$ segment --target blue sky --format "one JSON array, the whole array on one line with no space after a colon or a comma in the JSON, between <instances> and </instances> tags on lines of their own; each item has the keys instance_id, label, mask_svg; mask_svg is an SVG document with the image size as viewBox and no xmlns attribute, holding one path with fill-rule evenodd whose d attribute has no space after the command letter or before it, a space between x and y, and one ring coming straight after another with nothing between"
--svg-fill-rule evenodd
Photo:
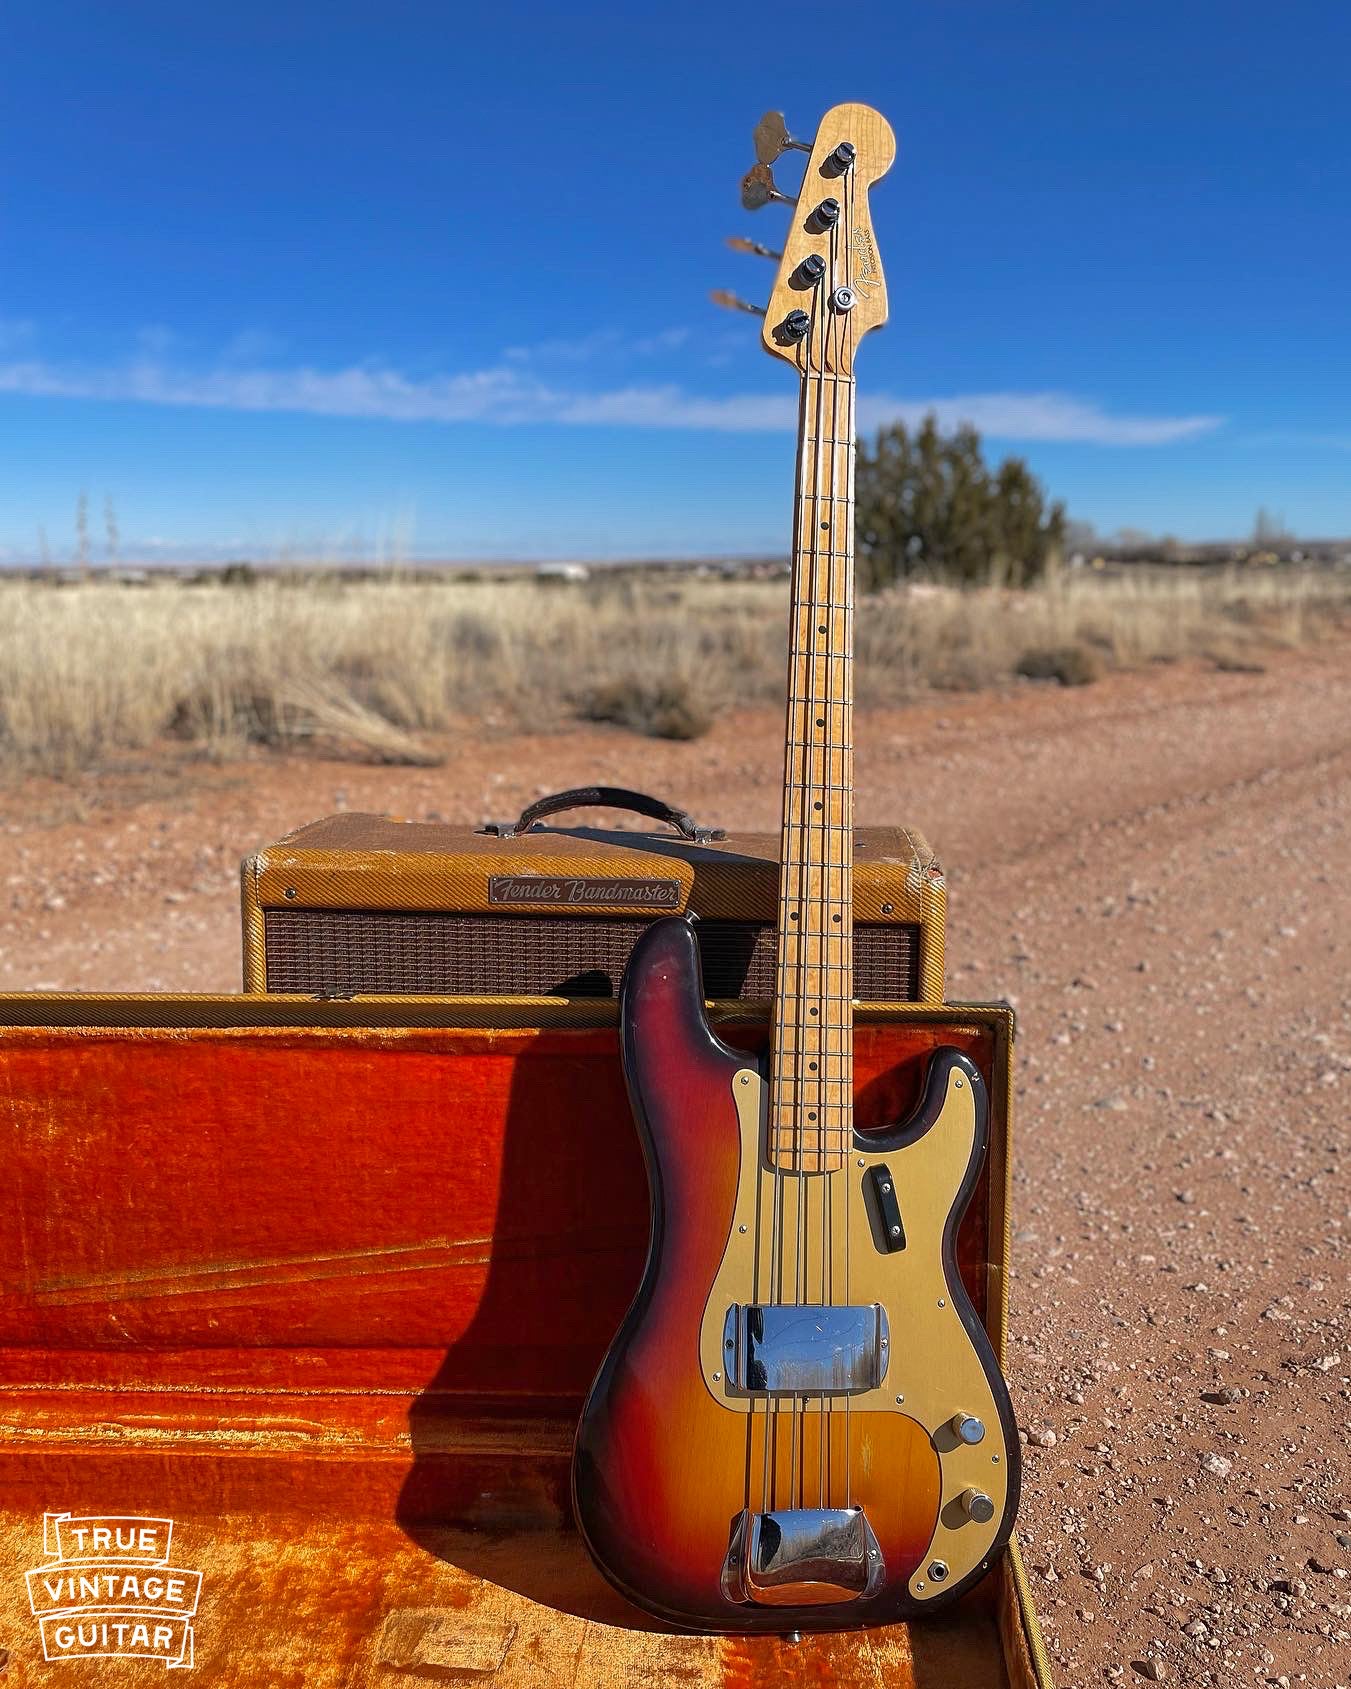
<instances>
[{"instance_id":1,"label":"blue sky","mask_svg":"<svg viewBox=\"0 0 1351 1689\"><path fill-rule=\"evenodd\" d=\"M472 557L747 552L786 544L793 458L791 372L759 350L756 324L706 303L715 285L764 298L771 267L722 246L728 233L778 238L783 212L742 213L736 193L759 113L780 106L798 134L842 98L877 104L898 130L899 160L872 198L892 320L859 354L863 422L923 411L976 420L992 453L1020 452L1077 518L1192 536L1246 533L1261 503L1307 534L1351 533L1351 9L1336 0L1093 0L906 0L815 8L361 3L49 3L12 9L5 23L0 228L0 559L70 552L78 495L88 493L96 557L111 497L125 556L347 552Z\"/></svg>"}]
</instances>

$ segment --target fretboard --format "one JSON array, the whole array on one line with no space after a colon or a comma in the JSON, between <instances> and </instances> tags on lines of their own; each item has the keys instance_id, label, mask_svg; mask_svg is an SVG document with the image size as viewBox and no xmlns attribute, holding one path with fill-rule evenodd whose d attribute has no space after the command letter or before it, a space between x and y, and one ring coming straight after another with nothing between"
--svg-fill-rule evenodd
<instances>
[{"instance_id":1,"label":"fretboard","mask_svg":"<svg viewBox=\"0 0 1351 1689\"><path fill-rule=\"evenodd\" d=\"M853 1038L852 863L853 843L852 732L854 413L854 379L810 372L803 379L791 592L791 621L778 928L778 970L774 1010L768 1153L773 1164L806 1173L842 1167L849 1151L853 1100Z\"/></svg>"}]
</instances>

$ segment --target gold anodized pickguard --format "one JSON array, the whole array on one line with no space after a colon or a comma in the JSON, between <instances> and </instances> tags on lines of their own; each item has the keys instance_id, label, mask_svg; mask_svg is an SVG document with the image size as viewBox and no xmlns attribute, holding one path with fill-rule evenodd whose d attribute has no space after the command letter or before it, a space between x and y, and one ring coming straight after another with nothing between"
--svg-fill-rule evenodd
<instances>
[{"instance_id":1,"label":"gold anodized pickguard","mask_svg":"<svg viewBox=\"0 0 1351 1689\"><path fill-rule=\"evenodd\" d=\"M853 1150L844 1169L825 1174L776 1173L764 1155L766 1087L759 1072L744 1067L732 1077L741 1142L737 1198L726 1247L701 1323L700 1348L704 1382L717 1401L732 1412L749 1413L763 1403L729 1389L724 1370L724 1322L730 1306L777 1301L858 1305L879 1302L888 1316L891 1350L885 1375L877 1389L826 1401L827 1412L891 1412L910 1416L926 1431L941 1463L941 1503L933 1537L908 1587L916 1601L934 1597L981 1566L998 1534L1006 1505L1008 1456L998 1406L984 1368L955 1306L944 1268L943 1233L972 1154L977 1125L976 1102L966 1077L953 1069L941 1110L931 1129L903 1149ZM895 1178L906 1236L905 1249L885 1253L875 1246L864 1197L867 1170L883 1163ZM994 1517L984 1525L967 1517L961 1498L969 1488L990 1496ZM949 1424L960 1413L983 1421L985 1437L974 1446L960 1441ZM946 1564L949 1575L937 1584L926 1573L935 1560Z\"/></svg>"}]
</instances>

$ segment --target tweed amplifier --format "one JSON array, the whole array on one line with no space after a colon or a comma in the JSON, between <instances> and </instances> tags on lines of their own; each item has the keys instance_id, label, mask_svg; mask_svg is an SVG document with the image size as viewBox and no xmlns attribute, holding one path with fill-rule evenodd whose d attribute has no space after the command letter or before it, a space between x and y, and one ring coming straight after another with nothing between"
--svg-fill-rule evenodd
<instances>
[{"instance_id":1,"label":"tweed amplifier","mask_svg":"<svg viewBox=\"0 0 1351 1689\"><path fill-rule=\"evenodd\" d=\"M663 915L695 915L707 996L716 999L762 999L773 995L779 836L727 836L650 797L616 788L590 788L542 798L513 823L479 830L348 812L308 824L245 860L242 869L245 990L325 996L380 994L601 997L615 995L628 955L646 925ZM911 828L859 828L854 871L856 996L869 1002L942 1001L946 891L941 871L923 837ZM545 818L579 807L627 808L670 825L666 833L544 826Z\"/></svg>"}]
</instances>

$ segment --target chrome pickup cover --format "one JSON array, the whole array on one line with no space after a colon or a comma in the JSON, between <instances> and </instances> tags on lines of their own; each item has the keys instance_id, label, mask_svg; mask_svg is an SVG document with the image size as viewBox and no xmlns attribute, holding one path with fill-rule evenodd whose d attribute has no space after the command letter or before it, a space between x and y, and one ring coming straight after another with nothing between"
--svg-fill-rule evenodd
<instances>
[{"instance_id":1,"label":"chrome pickup cover","mask_svg":"<svg viewBox=\"0 0 1351 1689\"><path fill-rule=\"evenodd\" d=\"M812 1304L734 1304L727 1312L724 1328L723 1360L728 1389L740 1394L791 1395L852 1395L877 1388L886 1374L890 1348L886 1313L879 1303L855 1306L831 1306Z\"/></svg>"}]
</instances>

